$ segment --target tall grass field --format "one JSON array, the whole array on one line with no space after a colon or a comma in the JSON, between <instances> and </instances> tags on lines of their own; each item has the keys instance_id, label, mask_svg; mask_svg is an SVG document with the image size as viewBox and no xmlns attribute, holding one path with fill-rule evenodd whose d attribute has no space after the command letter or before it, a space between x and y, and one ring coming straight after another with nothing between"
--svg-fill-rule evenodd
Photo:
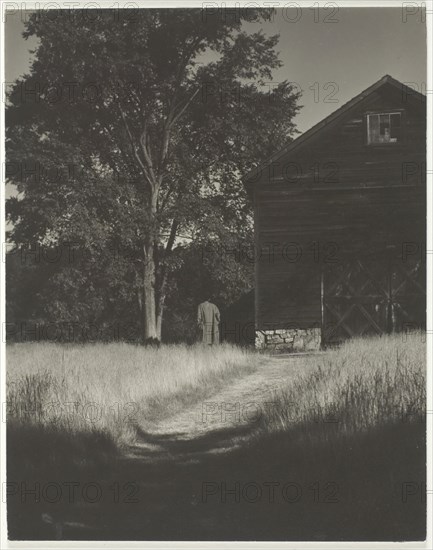
<instances>
[{"instance_id":1,"label":"tall grass field","mask_svg":"<svg viewBox=\"0 0 433 550\"><path fill-rule=\"evenodd\" d=\"M8 479L33 483L38 480L113 480L117 482L136 480L141 489L141 500L136 506L107 503L83 508L67 503L49 508L62 528L45 532L46 538L64 538L144 540L347 540L391 541L424 540L426 529L426 346L424 333L355 339L326 352L297 359L279 358L289 368L297 368L294 378L279 387L254 424L242 427L249 435L241 446L218 453L205 453L191 460L179 461L174 453L170 460L146 463L126 456L138 436L147 437L147 427L213 395L251 374L263 373L265 379L268 356L228 345L212 348L200 346L163 346L157 349L116 343L75 346L24 343L7 347ZM49 506L44 502L25 507L16 495L8 500L10 538L40 538L42 519ZM263 498L255 501L243 496L242 487L259 487ZM93 526L86 531L66 526L69 518ZM160 441L175 449L179 442L162 434ZM207 499L202 499L203 483L216 488ZM203 435L202 445L212 441L214 434ZM275 488L275 499L265 498L271 486ZM224 486L233 491L222 498ZM291 487L288 493L281 492L284 486ZM239 486L240 501L234 497Z\"/></svg>"},{"instance_id":2,"label":"tall grass field","mask_svg":"<svg viewBox=\"0 0 433 550\"><path fill-rule=\"evenodd\" d=\"M192 347L177 345L154 348L115 343L75 346L66 346L40 343L36 344L12 344L7 351L7 408L10 423L18 429L29 424L49 430L59 430L70 435L91 432L99 432L120 446L134 442L136 424L143 425L176 411L210 395L231 380L254 370L258 364L259 357L240 348L224 344L216 349L199 345Z\"/></svg>"},{"instance_id":3,"label":"tall grass field","mask_svg":"<svg viewBox=\"0 0 433 550\"><path fill-rule=\"evenodd\" d=\"M363 433L392 424L420 423L425 421L426 407L426 356L425 337L421 332L413 335L397 334L392 336L349 340L339 349L329 351L320 358L315 357L305 358L314 367L305 375L300 374L292 385L275 393L272 405L268 407L263 419L262 429L267 433L290 432L294 427L307 438L313 430L315 438L334 438L338 434L350 435ZM328 429L333 424L336 429Z\"/></svg>"}]
</instances>

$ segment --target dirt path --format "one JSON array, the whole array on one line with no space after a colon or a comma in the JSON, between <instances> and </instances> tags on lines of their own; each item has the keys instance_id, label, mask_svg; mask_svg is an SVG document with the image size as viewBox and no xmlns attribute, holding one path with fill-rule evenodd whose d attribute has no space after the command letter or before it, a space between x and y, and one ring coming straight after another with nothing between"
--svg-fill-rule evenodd
<instances>
[{"instance_id":1,"label":"dirt path","mask_svg":"<svg viewBox=\"0 0 433 550\"><path fill-rule=\"evenodd\" d=\"M262 525L260 521L242 519L245 512L251 513L250 509L240 512L230 506L220 506L215 499L208 505L202 502L203 484L211 480L225 480L243 473L243 462L234 451L240 450L254 434L264 404L274 400L274 392L290 384L299 374L312 368L312 363L306 356L264 357L256 371L233 380L205 401L196 403L177 414L152 424L138 428L138 441L112 463L108 462L88 477L88 473L83 474L83 484L95 479L104 497L94 505L80 500L71 504L64 502L62 506L43 503L32 511L26 522L32 539L35 531L45 538L96 540L223 540L250 540L252 526ZM112 487L117 487L116 500Z\"/></svg>"},{"instance_id":2,"label":"dirt path","mask_svg":"<svg viewBox=\"0 0 433 550\"><path fill-rule=\"evenodd\" d=\"M134 447L133 452L148 460L169 459L198 460L200 455L213 454L235 448L250 437L266 403L272 403L277 390L286 386L298 375L310 368L307 356L285 356L265 357L256 371L234 381L204 401L199 402L175 415L158 422L141 433L140 441Z\"/></svg>"}]
</instances>

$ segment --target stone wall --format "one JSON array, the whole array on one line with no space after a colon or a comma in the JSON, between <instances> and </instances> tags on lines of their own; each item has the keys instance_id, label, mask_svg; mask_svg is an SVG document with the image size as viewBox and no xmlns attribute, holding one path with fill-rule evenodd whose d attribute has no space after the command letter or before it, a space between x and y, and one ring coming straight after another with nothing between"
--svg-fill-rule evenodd
<instances>
[{"instance_id":1,"label":"stone wall","mask_svg":"<svg viewBox=\"0 0 433 550\"><path fill-rule=\"evenodd\" d=\"M301 329L291 328L289 329L283 329L256 331L255 348L278 353L296 352L309 351L316 351L320 349L321 343L321 328L313 328Z\"/></svg>"}]
</instances>

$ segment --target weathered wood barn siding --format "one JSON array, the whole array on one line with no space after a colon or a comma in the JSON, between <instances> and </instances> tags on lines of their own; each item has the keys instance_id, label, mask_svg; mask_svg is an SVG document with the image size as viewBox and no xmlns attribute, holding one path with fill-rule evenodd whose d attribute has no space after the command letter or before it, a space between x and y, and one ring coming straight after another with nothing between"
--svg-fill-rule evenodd
<instances>
[{"instance_id":1,"label":"weathered wood barn siding","mask_svg":"<svg viewBox=\"0 0 433 550\"><path fill-rule=\"evenodd\" d=\"M407 310L414 295L419 302L426 300L422 293L423 276L416 267L417 279L413 284L403 280L416 262L423 259L426 230L425 169L426 155L425 98L386 76L301 137L250 176L246 182L255 206L256 276L255 314L256 330L269 336L268 343L278 343L284 349L280 329L318 329L322 343L326 336L326 324L335 325L344 314L351 322L343 320L333 337L373 331L380 333L384 325L379 320L388 289L393 285L400 301L391 307L400 321L424 323L425 306L415 312ZM402 134L398 143L367 144L366 114L401 112ZM350 302L344 289L337 292L338 274L354 264L347 275L352 281ZM324 303L327 292L334 292L333 303ZM293 333L283 333L290 338L289 344L293 343ZM359 314L365 323L353 318ZM349 306L354 310L350 313L344 313Z\"/></svg>"}]
</instances>

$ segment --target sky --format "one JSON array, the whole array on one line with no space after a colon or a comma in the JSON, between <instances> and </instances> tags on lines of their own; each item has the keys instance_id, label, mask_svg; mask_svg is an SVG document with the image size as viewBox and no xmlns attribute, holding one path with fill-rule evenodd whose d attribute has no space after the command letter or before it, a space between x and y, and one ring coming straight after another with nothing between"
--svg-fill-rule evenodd
<instances>
[{"instance_id":1,"label":"sky","mask_svg":"<svg viewBox=\"0 0 433 550\"><path fill-rule=\"evenodd\" d=\"M293 22L300 15L292 12L288 14L281 10L274 22L264 25L264 31L269 34L280 33L280 39L278 47L283 65L275 74L275 81L287 79L298 84L304 92L300 102L304 107L295 120L301 132L305 131L385 75L390 75L401 82L413 82L420 88L425 87L426 77L426 27L419 16L408 17L403 23L401 8L345 8L332 15L330 10L318 13L304 7L300 20ZM322 22L325 17L336 22Z\"/></svg>"},{"instance_id":2,"label":"sky","mask_svg":"<svg viewBox=\"0 0 433 550\"><path fill-rule=\"evenodd\" d=\"M273 20L264 24L252 23L245 28L255 31L262 29L268 35L280 34L278 47L283 67L274 72L274 82L288 80L294 83L297 89L304 90L300 103L304 105L294 121L302 133L386 74L406 83L411 82L422 91L426 82L426 25L419 13L403 17L401 8L343 8L316 10L304 8L278 10ZM38 45L35 39L24 40L22 34L25 16L18 12L14 14L6 14L5 33L5 81L11 82L29 70L32 57L30 51Z\"/></svg>"}]
</instances>

